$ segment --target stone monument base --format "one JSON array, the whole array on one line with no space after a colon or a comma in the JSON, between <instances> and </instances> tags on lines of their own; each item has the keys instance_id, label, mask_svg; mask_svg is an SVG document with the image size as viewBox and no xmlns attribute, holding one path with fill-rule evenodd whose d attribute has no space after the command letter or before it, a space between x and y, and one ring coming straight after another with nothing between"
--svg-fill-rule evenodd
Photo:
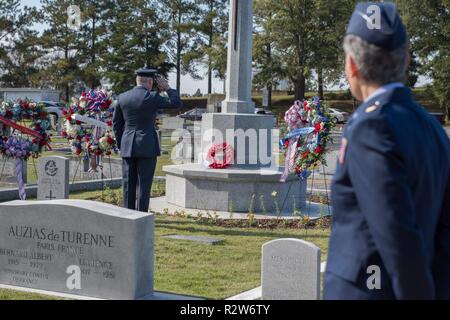
<instances>
[{"instance_id":1,"label":"stone monument base","mask_svg":"<svg viewBox=\"0 0 450 320\"><path fill-rule=\"evenodd\" d=\"M282 172L266 169L244 169L233 167L226 169L210 169L198 164L169 165L163 168L166 173L166 198L168 203L184 208L206 210L247 213L251 211L257 213L293 210L294 206L300 210L306 206L306 191L307 183L294 176L290 177L286 183L280 183Z\"/></svg>"}]
</instances>

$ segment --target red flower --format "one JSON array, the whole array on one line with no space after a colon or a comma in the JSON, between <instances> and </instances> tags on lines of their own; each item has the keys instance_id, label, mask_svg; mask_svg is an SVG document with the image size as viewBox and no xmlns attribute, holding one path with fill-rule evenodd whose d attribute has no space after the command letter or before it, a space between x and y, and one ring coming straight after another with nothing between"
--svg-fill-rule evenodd
<instances>
[{"instance_id":1,"label":"red flower","mask_svg":"<svg viewBox=\"0 0 450 320\"><path fill-rule=\"evenodd\" d=\"M47 113L45 112L41 112L40 114L41 118L46 118L47 117Z\"/></svg>"},{"instance_id":2,"label":"red flower","mask_svg":"<svg viewBox=\"0 0 450 320\"><path fill-rule=\"evenodd\" d=\"M316 147L314 152L317 154L321 154L320 153L322 150L323 149L319 146Z\"/></svg>"},{"instance_id":3,"label":"red flower","mask_svg":"<svg viewBox=\"0 0 450 320\"><path fill-rule=\"evenodd\" d=\"M322 128L320 123L319 123L314 126L315 130L316 133L320 132Z\"/></svg>"},{"instance_id":4,"label":"red flower","mask_svg":"<svg viewBox=\"0 0 450 320\"><path fill-rule=\"evenodd\" d=\"M113 123L112 121L107 121L107 125L110 127L112 127Z\"/></svg>"},{"instance_id":5,"label":"red flower","mask_svg":"<svg viewBox=\"0 0 450 320\"><path fill-rule=\"evenodd\" d=\"M65 131L64 130L61 134L63 138L66 138L67 136L67 132Z\"/></svg>"},{"instance_id":6,"label":"red flower","mask_svg":"<svg viewBox=\"0 0 450 320\"><path fill-rule=\"evenodd\" d=\"M68 113L66 109L64 109L63 111L62 109L62 114L64 115L68 115L66 114Z\"/></svg>"},{"instance_id":7,"label":"red flower","mask_svg":"<svg viewBox=\"0 0 450 320\"><path fill-rule=\"evenodd\" d=\"M82 151L82 150L83 149L77 148L75 152L77 154L75 155L80 155Z\"/></svg>"},{"instance_id":8,"label":"red flower","mask_svg":"<svg viewBox=\"0 0 450 320\"><path fill-rule=\"evenodd\" d=\"M107 139L107 143L111 145L112 143L113 145L114 139L112 137L108 136Z\"/></svg>"},{"instance_id":9,"label":"red flower","mask_svg":"<svg viewBox=\"0 0 450 320\"><path fill-rule=\"evenodd\" d=\"M308 157L309 153L309 150L305 151L302 155L303 160L304 159Z\"/></svg>"},{"instance_id":10,"label":"red flower","mask_svg":"<svg viewBox=\"0 0 450 320\"><path fill-rule=\"evenodd\" d=\"M284 145L285 148L288 148L290 143L289 140L285 140Z\"/></svg>"},{"instance_id":11,"label":"red flower","mask_svg":"<svg viewBox=\"0 0 450 320\"><path fill-rule=\"evenodd\" d=\"M67 122L68 121L72 121L70 120L72 119L70 115L66 117Z\"/></svg>"},{"instance_id":12,"label":"red flower","mask_svg":"<svg viewBox=\"0 0 450 320\"><path fill-rule=\"evenodd\" d=\"M76 123L77 125L81 125L82 123L82 122L77 120Z\"/></svg>"},{"instance_id":13,"label":"red flower","mask_svg":"<svg viewBox=\"0 0 450 320\"><path fill-rule=\"evenodd\" d=\"M78 135L77 138L77 140L81 141L82 140L82 136Z\"/></svg>"}]
</instances>

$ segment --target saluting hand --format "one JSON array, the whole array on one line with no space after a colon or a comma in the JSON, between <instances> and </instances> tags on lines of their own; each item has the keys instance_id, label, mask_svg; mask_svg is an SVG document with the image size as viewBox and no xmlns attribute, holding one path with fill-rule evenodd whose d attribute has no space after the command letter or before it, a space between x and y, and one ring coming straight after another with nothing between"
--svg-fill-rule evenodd
<instances>
[{"instance_id":1,"label":"saluting hand","mask_svg":"<svg viewBox=\"0 0 450 320\"><path fill-rule=\"evenodd\" d=\"M156 78L156 83L158 87L158 89L162 92L166 91L170 89L170 87L167 81L168 80L166 80L162 78Z\"/></svg>"}]
</instances>

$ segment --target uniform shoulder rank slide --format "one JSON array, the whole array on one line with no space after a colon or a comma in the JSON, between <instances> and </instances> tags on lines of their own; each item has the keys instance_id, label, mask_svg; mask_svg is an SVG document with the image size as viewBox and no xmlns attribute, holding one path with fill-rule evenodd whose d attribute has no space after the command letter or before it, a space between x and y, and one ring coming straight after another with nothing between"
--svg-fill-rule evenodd
<instances>
[{"instance_id":1,"label":"uniform shoulder rank slide","mask_svg":"<svg viewBox=\"0 0 450 320\"><path fill-rule=\"evenodd\" d=\"M380 107L380 102L378 101L376 102L375 103L375 104L371 106L366 109L366 113L370 113L374 111Z\"/></svg>"}]
</instances>

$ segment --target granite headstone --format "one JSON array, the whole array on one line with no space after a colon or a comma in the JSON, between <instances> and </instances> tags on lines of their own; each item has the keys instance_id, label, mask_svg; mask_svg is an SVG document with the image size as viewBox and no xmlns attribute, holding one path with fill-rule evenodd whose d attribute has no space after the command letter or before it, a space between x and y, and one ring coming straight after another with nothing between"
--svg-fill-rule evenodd
<instances>
[{"instance_id":1,"label":"granite headstone","mask_svg":"<svg viewBox=\"0 0 450 320\"><path fill-rule=\"evenodd\" d=\"M38 200L69 199L69 159L58 156L53 156L51 157L44 157L39 160L38 183L38 189L37 196Z\"/></svg>"},{"instance_id":2,"label":"granite headstone","mask_svg":"<svg viewBox=\"0 0 450 320\"><path fill-rule=\"evenodd\" d=\"M0 284L16 287L43 290L50 292L105 299L137 299L147 297L153 294L153 264L154 218L152 214L134 211L98 202L79 200L55 200L53 201L14 201L0 204Z\"/></svg>"},{"instance_id":3,"label":"granite headstone","mask_svg":"<svg viewBox=\"0 0 450 320\"><path fill-rule=\"evenodd\" d=\"M312 243L297 239L278 239L264 244L262 248L262 300L317 300L320 296L320 249Z\"/></svg>"}]
</instances>

